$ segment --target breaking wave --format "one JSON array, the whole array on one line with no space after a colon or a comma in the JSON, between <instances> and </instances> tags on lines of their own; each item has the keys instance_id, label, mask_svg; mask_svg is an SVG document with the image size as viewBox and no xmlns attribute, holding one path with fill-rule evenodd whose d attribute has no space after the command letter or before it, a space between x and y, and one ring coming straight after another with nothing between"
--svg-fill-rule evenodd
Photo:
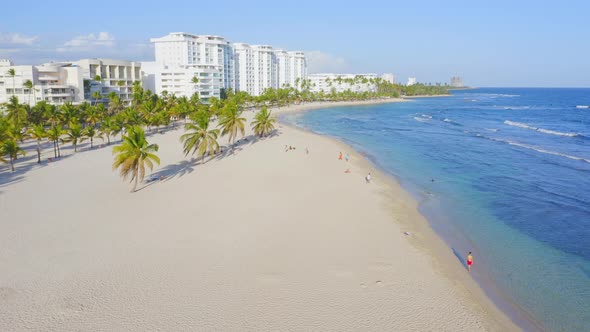
<instances>
[{"instance_id":1,"label":"breaking wave","mask_svg":"<svg viewBox=\"0 0 590 332\"><path fill-rule=\"evenodd\" d=\"M503 122L507 125L521 128L535 131L546 134L559 136L572 137L584 137L584 136L578 133L572 133L562 132L546 129L535 127L524 123L509 121L510 120L506 120Z\"/></svg>"}]
</instances>

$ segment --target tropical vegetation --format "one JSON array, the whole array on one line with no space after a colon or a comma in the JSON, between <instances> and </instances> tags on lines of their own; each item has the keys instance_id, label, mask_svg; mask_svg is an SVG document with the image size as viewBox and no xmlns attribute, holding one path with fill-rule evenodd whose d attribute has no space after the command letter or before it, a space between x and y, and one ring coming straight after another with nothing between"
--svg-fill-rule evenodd
<instances>
[{"instance_id":1,"label":"tropical vegetation","mask_svg":"<svg viewBox=\"0 0 590 332\"><path fill-rule=\"evenodd\" d=\"M259 110L250 125L257 136L266 137L274 131L276 122L268 108L281 107L315 101L348 101L418 95L435 95L448 93L448 85L417 84L410 86L396 85L380 79L371 79L358 76L354 78L338 78L328 81L330 91L314 92L312 81L297 79L295 86L287 85L278 89L269 88L259 96L252 96L245 92L222 91L221 98L212 97L204 99L197 93L190 97L177 97L166 92L158 95L142 88L138 81L133 84L130 101L123 101L117 93L102 94L98 91L92 92L90 101L78 105L68 102L58 106L44 101L37 101L33 84L29 81L24 82L22 87L30 96L23 104L13 93L7 102L0 106L0 161L10 163L13 170L24 150L23 146L30 143L35 146L38 164L43 162L43 148L53 147L52 161L61 157L64 143L70 143L74 152L79 151L81 143L88 140L90 149L95 147L97 139L106 140L103 144L110 145L114 142L121 143L114 148L118 152L115 161L123 177L136 182L144 178L145 170L157 162L157 147L146 142L145 135L157 133L165 129L174 128L183 121L185 133L181 138L184 153L194 155L204 161L206 156L212 156L220 151L219 138L226 135L233 150L236 140L244 136L247 122L242 113L247 110ZM365 90L360 87L373 85L371 92L354 92ZM192 77L191 84L200 84L198 77ZM139 158L133 162L127 161L127 157ZM8 72L8 76L14 78L15 72ZM140 150L133 152L127 150L132 147ZM95 81L102 81L102 77L96 76ZM12 92L16 88L12 80ZM34 103L30 102L32 93Z\"/></svg>"}]
</instances>

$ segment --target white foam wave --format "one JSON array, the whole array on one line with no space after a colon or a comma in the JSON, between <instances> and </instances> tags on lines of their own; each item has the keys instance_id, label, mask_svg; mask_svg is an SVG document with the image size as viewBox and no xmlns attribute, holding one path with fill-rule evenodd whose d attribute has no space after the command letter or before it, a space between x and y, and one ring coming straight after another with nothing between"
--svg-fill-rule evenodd
<instances>
[{"instance_id":1,"label":"white foam wave","mask_svg":"<svg viewBox=\"0 0 590 332\"><path fill-rule=\"evenodd\" d=\"M521 110L530 109L530 106L507 106L503 108L506 110Z\"/></svg>"},{"instance_id":2,"label":"white foam wave","mask_svg":"<svg viewBox=\"0 0 590 332\"><path fill-rule=\"evenodd\" d=\"M494 129L486 128L487 131L496 132L500 130L498 129Z\"/></svg>"},{"instance_id":3,"label":"white foam wave","mask_svg":"<svg viewBox=\"0 0 590 332\"><path fill-rule=\"evenodd\" d=\"M562 132L551 130L540 128L528 125L528 124L510 121L505 119L504 123L511 126L518 127L535 131L546 134L554 135L558 136L575 137L580 136L580 134L576 133L570 133Z\"/></svg>"},{"instance_id":4,"label":"white foam wave","mask_svg":"<svg viewBox=\"0 0 590 332\"><path fill-rule=\"evenodd\" d=\"M421 114L421 117L425 118L432 119L432 116L430 115L425 114Z\"/></svg>"},{"instance_id":5,"label":"white foam wave","mask_svg":"<svg viewBox=\"0 0 590 332\"><path fill-rule=\"evenodd\" d=\"M425 122L429 121L429 119L421 117L414 117L414 120L421 122Z\"/></svg>"},{"instance_id":6,"label":"white foam wave","mask_svg":"<svg viewBox=\"0 0 590 332\"><path fill-rule=\"evenodd\" d=\"M541 148L528 145L517 142L510 141L506 140L497 139L486 137L492 140L505 143L510 145L532 150L542 153L557 156L563 157L574 160L586 162L586 163L590 163L590 159L586 159L581 157L575 156L570 155L554 151L548 150Z\"/></svg>"},{"instance_id":7,"label":"white foam wave","mask_svg":"<svg viewBox=\"0 0 590 332\"><path fill-rule=\"evenodd\" d=\"M590 108L590 106L586 105L577 105L576 108L581 109L586 109Z\"/></svg>"},{"instance_id":8,"label":"white foam wave","mask_svg":"<svg viewBox=\"0 0 590 332\"><path fill-rule=\"evenodd\" d=\"M442 121L447 122L453 122L453 121L447 118L446 118Z\"/></svg>"}]
</instances>

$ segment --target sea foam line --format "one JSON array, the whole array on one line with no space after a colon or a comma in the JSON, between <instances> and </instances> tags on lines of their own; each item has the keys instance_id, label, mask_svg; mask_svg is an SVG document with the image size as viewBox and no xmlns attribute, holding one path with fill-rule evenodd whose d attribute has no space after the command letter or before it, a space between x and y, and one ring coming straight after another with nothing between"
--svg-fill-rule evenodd
<instances>
[{"instance_id":1,"label":"sea foam line","mask_svg":"<svg viewBox=\"0 0 590 332\"><path fill-rule=\"evenodd\" d=\"M533 150L537 152L551 155L563 157L574 160L581 161L585 162L590 164L590 159L586 159L581 157L575 156L570 155L537 147L517 142L506 140L498 139L481 135L476 135L494 141L499 142L527 149Z\"/></svg>"},{"instance_id":2,"label":"sea foam line","mask_svg":"<svg viewBox=\"0 0 590 332\"><path fill-rule=\"evenodd\" d=\"M562 132L546 129L535 127L524 123L509 121L510 120L506 120L503 122L507 125L535 131L546 134L554 135L558 136L575 137L583 136L578 133L568 133Z\"/></svg>"}]
</instances>

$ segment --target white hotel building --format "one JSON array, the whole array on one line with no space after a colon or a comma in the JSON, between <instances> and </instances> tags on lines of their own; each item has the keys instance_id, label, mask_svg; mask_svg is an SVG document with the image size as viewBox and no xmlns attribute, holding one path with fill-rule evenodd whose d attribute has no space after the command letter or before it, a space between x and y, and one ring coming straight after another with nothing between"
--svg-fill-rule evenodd
<instances>
[{"instance_id":1,"label":"white hotel building","mask_svg":"<svg viewBox=\"0 0 590 332\"><path fill-rule=\"evenodd\" d=\"M152 38L151 42L155 45L155 62L143 62L144 72L144 86L159 95L166 91L170 94L189 97L198 92L200 97L205 100L211 97L220 98L222 89L235 88L233 49L229 42L222 37L207 35L201 36L178 32L159 38Z\"/></svg>"},{"instance_id":2,"label":"white hotel building","mask_svg":"<svg viewBox=\"0 0 590 332\"><path fill-rule=\"evenodd\" d=\"M23 65L13 66L9 60L0 60L0 103L7 102L12 95L17 96L20 103L27 103L32 106L41 101L51 104L58 105L68 102L76 104L93 99L92 93L96 91L100 92L104 100L111 91L117 93L124 102L130 102L133 82L141 80L141 69L139 63L119 60L101 59L84 59L73 62L53 62L40 65ZM29 90L22 86L29 79L33 84L33 91ZM8 74L9 69L14 69L15 73L14 78ZM95 80L96 76L100 76L100 81Z\"/></svg>"},{"instance_id":3,"label":"white hotel building","mask_svg":"<svg viewBox=\"0 0 590 332\"><path fill-rule=\"evenodd\" d=\"M306 60L303 52L291 52L275 49L267 45L251 45L243 43L231 43L222 37L205 35L194 35L180 32L170 34L164 37L151 39L155 46L155 61L141 63L144 73L143 82L145 87L160 95L165 91L170 94L189 97L196 93L205 101L211 97L220 98L222 89L232 89L236 91L245 91L252 95L260 95L268 88L277 88L287 85L294 86L297 78L303 79L306 75ZM195 76L199 82L193 80Z\"/></svg>"},{"instance_id":4,"label":"white hotel building","mask_svg":"<svg viewBox=\"0 0 590 332\"><path fill-rule=\"evenodd\" d=\"M79 103L84 100L84 88L82 72L81 68L68 63L49 63L38 66L28 65L13 65L11 61L7 60L0 60L0 104L8 101L10 97L16 96L20 103L27 103L32 106L41 101L56 105L62 104L66 102ZM26 89L23 85L29 79L33 84L33 90ZM11 76L8 72L13 68L15 75Z\"/></svg>"}]
</instances>

